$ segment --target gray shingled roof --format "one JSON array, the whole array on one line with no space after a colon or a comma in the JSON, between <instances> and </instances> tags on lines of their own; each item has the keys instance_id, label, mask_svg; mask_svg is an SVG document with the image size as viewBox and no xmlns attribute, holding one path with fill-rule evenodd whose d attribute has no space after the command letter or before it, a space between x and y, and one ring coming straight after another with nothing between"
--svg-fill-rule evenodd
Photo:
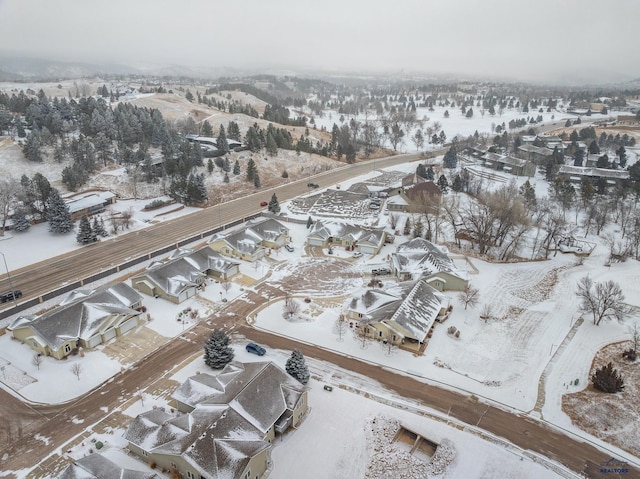
<instances>
[{"instance_id":1,"label":"gray shingled roof","mask_svg":"<svg viewBox=\"0 0 640 479\"><path fill-rule=\"evenodd\" d=\"M272 218L260 218L248 222L244 225L227 233L219 233L213 236L208 242L211 242L221 238L225 240L232 248L243 254L253 254L256 250L260 248L263 241L274 241L283 234L288 233L288 229L283 224Z\"/></svg>"},{"instance_id":2,"label":"gray shingled roof","mask_svg":"<svg viewBox=\"0 0 640 479\"><path fill-rule=\"evenodd\" d=\"M62 302L58 307L39 316L23 316L18 318L9 326L10 330L29 325L47 345L56 350L66 341L70 339L88 339L95 334L109 320L112 315L137 315L141 313L129 307L143 300L141 296L134 289L123 283L103 286L89 293L84 292L73 294L75 300Z\"/></svg>"},{"instance_id":3,"label":"gray shingled roof","mask_svg":"<svg viewBox=\"0 0 640 479\"><path fill-rule=\"evenodd\" d=\"M439 247L429 241L422 238L415 238L407 242L400 244L397 248L397 252L392 254L392 260L395 266L399 271L412 273L414 275L428 275L439 272L446 272L457 275L456 267L450 257Z\"/></svg>"},{"instance_id":4,"label":"gray shingled roof","mask_svg":"<svg viewBox=\"0 0 640 479\"><path fill-rule=\"evenodd\" d=\"M133 282L144 276L148 277L155 285L169 294L176 296L180 294L184 289L195 286L198 278L206 274L208 270L224 272L238 263L233 262L216 252L207 247L195 251L185 252L183 256L177 257L165 263L153 263L151 267L142 274L132 279Z\"/></svg>"},{"instance_id":5,"label":"gray shingled roof","mask_svg":"<svg viewBox=\"0 0 640 479\"><path fill-rule=\"evenodd\" d=\"M91 454L75 461L66 468L58 477L58 479L158 479L157 474L150 472L145 472L125 469L100 454Z\"/></svg>"},{"instance_id":6,"label":"gray shingled roof","mask_svg":"<svg viewBox=\"0 0 640 479\"><path fill-rule=\"evenodd\" d=\"M195 408L189 413L176 416L157 409L141 414L134 420L125 433L125 439L151 453L173 454L182 456L202 475L209 477L235 479L244 470L249 460L271 445L261 439L280 417L295 406L305 388L278 367L269 362L243 363L231 362L218 375L200 374L188 378L176 391L172 397Z\"/></svg>"},{"instance_id":7,"label":"gray shingled roof","mask_svg":"<svg viewBox=\"0 0 640 479\"><path fill-rule=\"evenodd\" d=\"M381 229L370 229L355 225L334 221L322 221L318 220L313 224L308 236L316 236L325 240L330 237L337 238L349 238L356 242L361 241L377 245L381 244L384 239L384 231Z\"/></svg>"}]
</instances>

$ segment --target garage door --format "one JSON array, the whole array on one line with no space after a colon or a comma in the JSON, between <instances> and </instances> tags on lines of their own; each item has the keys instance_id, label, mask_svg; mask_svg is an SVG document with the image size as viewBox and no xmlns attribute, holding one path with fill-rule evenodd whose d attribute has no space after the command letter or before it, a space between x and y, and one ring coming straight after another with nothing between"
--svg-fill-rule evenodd
<instances>
[{"instance_id":1,"label":"garage door","mask_svg":"<svg viewBox=\"0 0 640 479\"><path fill-rule=\"evenodd\" d=\"M136 327L138 323L137 321L138 317L136 316L122 323L119 327L120 334L124 334L128 331Z\"/></svg>"},{"instance_id":2,"label":"garage door","mask_svg":"<svg viewBox=\"0 0 640 479\"><path fill-rule=\"evenodd\" d=\"M365 246L359 246L359 248L358 248L362 253L369 254L374 254L375 250L373 247Z\"/></svg>"},{"instance_id":3,"label":"garage door","mask_svg":"<svg viewBox=\"0 0 640 479\"><path fill-rule=\"evenodd\" d=\"M116 332L115 328L110 328L103 333L103 342L105 342L105 343L111 339L115 338L116 336Z\"/></svg>"},{"instance_id":4,"label":"garage door","mask_svg":"<svg viewBox=\"0 0 640 479\"><path fill-rule=\"evenodd\" d=\"M323 241L320 239L313 238L309 238L308 241L309 245L314 246L321 246L323 245Z\"/></svg>"},{"instance_id":5,"label":"garage door","mask_svg":"<svg viewBox=\"0 0 640 479\"><path fill-rule=\"evenodd\" d=\"M100 344L102 341L102 337L101 335L97 335L92 337L87 341L87 347L89 348L93 348Z\"/></svg>"},{"instance_id":6,"label":"garage door","mask_svg":"<svg viewBox=\"0 0 640 479\"><path fill-rule=\"evenodd\" d=\"M190 289L185 290L180 294L178 298L178 302L180 303L189 298L194 296L197 289L193 288L188 288Z\"/></svg>"}]
</instances>

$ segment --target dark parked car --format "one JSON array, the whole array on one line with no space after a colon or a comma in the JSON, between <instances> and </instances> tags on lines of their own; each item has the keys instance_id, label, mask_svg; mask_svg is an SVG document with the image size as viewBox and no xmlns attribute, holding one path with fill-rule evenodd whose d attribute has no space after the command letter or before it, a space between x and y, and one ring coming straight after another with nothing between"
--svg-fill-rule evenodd
<instances>
[{"instance_id":1,"label":"dark parked car","mask_svg":"<svg viewBox=\"0 0 640 479\"><path fill-rule=\"evenodd\" d=\"M23 295L21 290L12 290L14 291L9 291L1 293L0 296L0 300L2 303L12 301L15 299L19 298Z\"/></svg>"},{"instance_id":2,"label":"dark parked car","mask_svg":"<svg viewBox=\"0 0 640 479\"><path fill-rule=\"evenodd\" d=\"M246 346L246 351L250 353L255 354L259 356L262 356L266 354L266 350L262 347L257 344L253 343L248 343Z\"/></svg>"},{"instance_id":3,"label":"dark parked car","mask_svg":"<svg viewBox=\"0 0 640 479\"><path fill-rule=\"evenodd\" d=\"M308 187L313 188L319 188L319 185L317 183L309 182L307 185Z\"/></svg>"},{"instance_id":4,"label":"dark parked car","mask_svg":"<svg viewBox=\"0 0 640 479\"><path fill-rule=\"evenodd\" d=\"M268 204L268 202L264 201L263 200L260 204L261 207L267 206Z\"/></svg>"}]
</instances>

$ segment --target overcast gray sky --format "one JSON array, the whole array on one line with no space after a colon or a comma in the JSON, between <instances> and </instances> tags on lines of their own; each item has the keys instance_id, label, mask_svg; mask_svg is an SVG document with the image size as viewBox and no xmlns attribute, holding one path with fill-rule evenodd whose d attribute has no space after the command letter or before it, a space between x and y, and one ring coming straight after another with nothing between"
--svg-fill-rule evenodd
<instances>
[{"instance_id":1,"label":"overcast gray sky","mask_svg":"<svg viewBox=\"0 0 640 479\"><path fill-rule=\"evenodd\" d=\"M114 61L132 64L182 64L190 66L265 69L323 69L357 71L452 73L533 80L626 80L640 77L638 26L640 0L417 0L105 0L0 0L0 48L47 58L74 61Z\"/></svg>"}]
</instances>

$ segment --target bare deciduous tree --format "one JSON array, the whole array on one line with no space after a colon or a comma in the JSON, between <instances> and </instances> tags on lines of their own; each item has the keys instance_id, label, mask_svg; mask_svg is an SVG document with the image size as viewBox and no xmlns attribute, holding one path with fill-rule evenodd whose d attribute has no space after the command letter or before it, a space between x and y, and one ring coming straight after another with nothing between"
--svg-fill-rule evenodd
<instances>
[{"instance_id":1,"label":"bare deciduous tree","mask_svg":"<svg viewBox=\"0 0 640 479\"><path fill-rule=\"evenodd\" d=\"M395 213L391 213L389 216L389 220L391 228L395 230L397 226L400 216L399 215Z\"/></svg>"},{"instance_id":2,"label":"bare deciduous tree","mask_svg":"<svg viewBox=\"0 0 640 479\"><path fill-rule=\"evenodd\" d=\"M13 178L9 177L7 178L0 179L0 215L2 215L2 226L0 229L0 236L4 235L5 228L9 213L15 206L17 202L17 196L20 189L20 183Z\"/></svg>"},{"instance_id":3,"label":"bare deciduous tree","mask_svg":"<svg viewBox=\"0 0 640 479\"><path fill-rule=\"evenodd\" d=\"M292 298L287 296L284 303L283 307L283 311L286 319L287 318L290 320L300 312L300 304L296 300Z\"/></svg>"},{"instance_id":4,"label":"bare deciduous tree","mask_svg":"<svg viewBox=\"0 0 640 479\"><path fill-rule=\"evenodd\" d=\"M77 362L73 364L70 369L73 374L77 377L78 381L80 380L80 375L82 371L82 367L80 363Z\"/></svg>"},{"instance_id":5,"label":"bare deciduous tree","mask_svg":"<svg viewBox=\"0 0 640 479\"><path fill-rule=\"evenodd\" d=\"M493 315L493 309L491 304L489 303L485 303L482 308L481 312L480 313L480 318L484 320L486 323Z\"/></svg>"},{"instance_id":6,"label":"bare deciduous tree","mask_svg":"<svg viewBox=\"0 0 640 479\"><path fill-rule=\"evenodd\" d=\"M576 294L581 300L579 311L592 314L594 324L599 325L603 319L610 319L615 318L621 321L628 311L628 308L624 302L625 297L619 285L613 281L608 281L595 284L589 276L584 276L578 283L578 288Z\"/></svg>"},{"instance_id":7,"label":"bare deciduous tree","mask_svg":"<svg viewBox=\"0 0 640 479\"><path fill-rule=\"evenodd\" d=\"M344 339L344 335L348 328L348 325L346 320L343 315L340 315L340 316L336 321L334 325L334 331L337 335L337 341L342 342Z\"/></svg>"},{"instance_id":8,"label":"bare deciduous tree","mask_svg":"<svg viewBox=\"0 0 640 479\"><path fill-rule=\"evenodd\" d=\"M37 367L38 371L40 368L41 363L42 365L42 355L38 353L34 353L32 359L32 364Z\"/></svg>"},{"instance_id":9,"label":"bare deciduous tree","mask_svg":"<svg viewBox=\"0 0 640 479\"><path fill-rule=\"evenodd\" d=\"M465 310L470 306L473 308L478 304L479 300L479 296L480 294L479 289L475 288L468 284L463 291L459 292L458 299L464 306Z\"/></svg>"},{"instance_id":10,"label":"bare deciduous tree","mask_svg":"<svg viewBox=\"0 0 640 479\"><path fill-rule=\"evenodd\" d=\"M226 280L222 280L220 284L222 289L224 290L226 296L231 288L232 285L230 281Z\"/></svg>"},{"instance_id":11,"label":"bare deciduous tree","mask_svg":"<svg viewBox=\"0 0 640 479\"><path fill-rule=\"evenodd\" d=\"M353 330L355 338L359 344L362 349L366 349L372 340L371 335L370 337L371 332L371 328L365 323L360 323L358 327Z\"/></svg>"}]
</instances>

